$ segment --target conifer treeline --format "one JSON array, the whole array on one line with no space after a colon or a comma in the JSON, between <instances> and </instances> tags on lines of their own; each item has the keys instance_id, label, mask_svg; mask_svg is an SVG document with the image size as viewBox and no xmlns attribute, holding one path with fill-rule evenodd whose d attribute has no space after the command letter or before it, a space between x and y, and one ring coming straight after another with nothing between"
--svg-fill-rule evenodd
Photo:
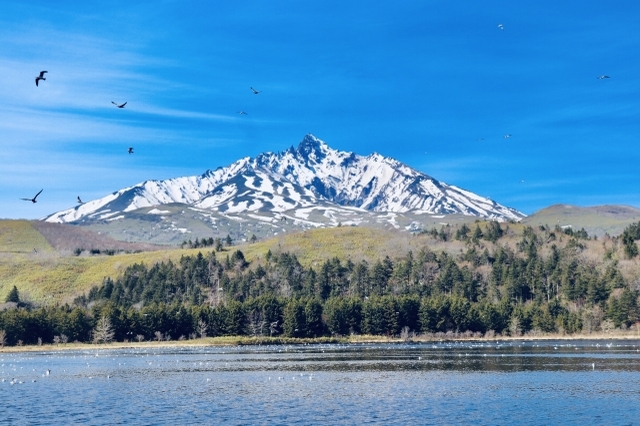
<instances>
[{"instance_id":1,"label":"conifer treeline","mask_svg":"<svg viewBox=\"0 0 640 426\"><path fill-rule=\"evenodd\" d=\"M500 243L507 226L491 222L482 229L477 224L474 230L463 224L455 233L446 228L430 232L438 240L456 239L465 242L465 249L456 255L433 251L425 246L416 253L411 252L392 260L388 256L373 263L332 258L315 268L302 266L294 254L268 252L263 260L250 264L240 250L184 256L176 263L169 261L150 266L138 264L129 267L115 280L108 278L75 301L72 307L6 310L0 313L0 329L6 330L8 344L33 343L39 336L46 342L62 334L70 340L87 341L98 318L105 316L110 318L116 340L151 339L160 335L174 339L201 334L203 323L208 335L284 335L290 337L311 337L324 335L358 333L395 336L403 332L428 333L454 332L519 334L529 332L589 332L605 326L626 328L638 320L638 290L625 281L610 251L600 264L593 264L580 256L589 236L583 231L526 227L514 249ZM634 241L626 235L635 233L640 227L633 225L622 234L626 254Z\"/></svg>"}]
</instances>

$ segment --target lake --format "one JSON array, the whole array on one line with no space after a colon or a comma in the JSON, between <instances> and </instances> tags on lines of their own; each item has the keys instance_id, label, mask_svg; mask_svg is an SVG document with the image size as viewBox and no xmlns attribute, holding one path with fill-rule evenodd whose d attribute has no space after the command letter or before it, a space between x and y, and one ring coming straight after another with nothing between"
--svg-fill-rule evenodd
<instances>
[{"instance_id":1,"label":"lake","mask_svg":"<svg viewBox=\"0 0 640 426\"><path fill-rule=\"evenodd\" d=\"M0 398L3 408L0 412L0 424L221 424L403 424L547 424L577 425L592 424L623 425L640 424L640 341L584 341L434 342L428 343L214 347L181 347L15 353L0 353Z\"/></svg>"}]
</instances>

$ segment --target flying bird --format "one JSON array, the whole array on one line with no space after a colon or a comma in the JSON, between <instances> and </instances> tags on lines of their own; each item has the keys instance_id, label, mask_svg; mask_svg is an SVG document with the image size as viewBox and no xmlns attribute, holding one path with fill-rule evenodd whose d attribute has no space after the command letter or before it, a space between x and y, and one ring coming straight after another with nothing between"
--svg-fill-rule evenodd
<instances>
[{"instance_id":1,"label":"flying bird","mask_svg":"<svg viewBox=\"0 0 640 426\"><path fill-rule=\"evenodd\" d=\"M79 196L77 197L77 201L79 204L83 204L83 202Z\"/></svg>"},{"instance_id":2,"label":"flying bird","mask_svg":"<svg viewBox=\"0 0 640 426\"><path fill-rule=\"evenodd\" d=\"M37 202L36 200L37 198L43 190L42 188L33 198L21 198L21 200L28 201L32 201L30 202L35 203Z\"/></svg>"},{"instance_id":3,"label":"flying bird","mask_svg":"<svg viewBox=\"0 0 640 426\"><path fill-rule=\"evenodd\" d=\"M39 83L39 80L46 80L45 76L43 75L49 71L41 71L39 75L40 76L35 77L35 83L37 87Z\"/></svg>"},{"instance_id":4,"label":"flying bird","mask_svg":"<svg viewBox=\"0 0 640 426\"><path fill-rule=\"evenodd\" d=\"M611 78L607 75L601 75L596 78L600 79L607 79Z\"/></svg>"},{"instance_id":5,"label":"flying bird","mask_svg":"<svg viewBox=\"0 0 640 426\"><path fill-rule=\"evenodd\" d=\"M504 30L503 24L498 24L498 28L502 30Z\"/></svg>"},{"instance_id":6,"label":"flying bird","mask_svg":"<svg viewBox=\"0 0 640 426\"><path fill-rule=\"evenodd\" d=\"M250 87L250 89L254 94L258 94L262 91L259 91L255 89L252 87Z\"/></svg>"},{"instance_id":7,"label":"flying bird","mask_svg":"<svg viewBox=\"0 0 640 426\"><path fill-rule=\"evenodd\" d=\"M243 115L248 115L247 113L241 110L237 112L238 114Z\"/></svg>"},{"instance_id":8,"label":"flying bird","mask_svg":"<svg viewBox=\"0 0 640 426\"><path fill-rule=\"evenodd\" d=\"M510 138L511 136L511 134L505 134L504 136L505 140L506 138Z\"/></svg>"},{"instance_id":9,"label":"flying bird","mask_svg":"<svg viewBox=\"0 0 640 426\"><path fill-rule=\"evenodd\" d=\"M129 147L128 149L128 153L131 154L135 153L134 152L134 148L133 147Z\"/></svg>"},{"instance_id":10,"label":"flying bird","mask_svg":"<svg viewBox=\"0 0 640 426\"><path fill-rule=\"evenodd\" d=\"M114 104L117 108L124 108L127 103L128 102L122 103L124 104L119 105L113 101L110 103Z\"/></svg>"}]
</instances>

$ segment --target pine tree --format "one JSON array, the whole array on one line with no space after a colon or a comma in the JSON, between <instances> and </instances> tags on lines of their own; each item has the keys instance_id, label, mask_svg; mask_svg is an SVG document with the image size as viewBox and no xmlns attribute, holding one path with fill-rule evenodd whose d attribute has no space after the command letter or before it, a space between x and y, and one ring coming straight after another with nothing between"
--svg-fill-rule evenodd
<instances>
[{"instance_id":1,"label":"pine tree","mask_svg":"<svg viewBox=\"0 0 640 426\"><path fill-rule=\"evenodd\" d=\"M479 239L483 238L483 234L479 226L479 225L476 224L476 226L474 230L472 235L472 239L474 243L477 243Z\"/></svg>"},{"instance_id":2,"label":"pine tree","mask_svg":"<svg viewBox=\"0 0 640 426\"><path fill-rule=\"evenodd\" d=\"M14 285L12 290L10 291L5 300L5 302L11 302L20 303L19 293L17 287Z\"/></svg>"},{"instance_id":3,"label":"pine tree","mask_svg":"<svg viewBox=\"0 0 640 426\"><path fill-rule=\"evenodd\" d=\"M288 337L305 337L306 333L305 326L306 326L305 307L306 301L295 298L290 298L284 308L283 317L283 328L284 334Z\"/></svg>"},{"instance_id":4,"label":"pine tree","mask_svg":"<svg viewBox=\"0 0 640 426\"><path fill-rule=\"evenodd\" d=\"M624 251L628 258L633 258L637 256L639 252L638 247L634 241L640 239L640 222L629 225L623 232L622 237L624 247Z\"/></svg>"},{"instance_id":5,"label":"pine tree","mask_svg":"<svg viewBox=\"0 0 640 426\"><path fill-rule=\"evenodd\" d=\"M468 224L464 224L456 231L455 238L457 240L466 241L468 237L468 233L470 232L470 228L466 225Z\"/></svg>"},{"instance_id":6,"label":"pine tree","mask_svg":"<svg viewBox=\"0 0 640 426\"><path fill-rule=\"evenodd\" d=\"M306 332L308 337L315 337L320 336L324 333L324 328L322 320L322 305L317 299L313 298L308 300L305 306L304 310L305 322L305 326Z\"/></svg>"}]
</instances>

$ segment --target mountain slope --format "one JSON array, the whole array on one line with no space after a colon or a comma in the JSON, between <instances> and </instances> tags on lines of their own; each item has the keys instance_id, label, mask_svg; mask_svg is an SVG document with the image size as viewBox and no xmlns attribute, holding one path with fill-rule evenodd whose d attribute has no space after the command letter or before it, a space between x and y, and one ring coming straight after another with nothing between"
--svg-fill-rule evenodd
<instances>
[{"instance_id":1,"label":"mountain slope","mask_svg":"<svg viewBox=\"0 0 640 426\"><path fill-rule=\"evenodd\" d=\"M296 216L298 211L319 208L335 208L358 212L436 214L456 214L498 220L521 220L524 214L463 189L439 181L390 158L384 157L376 153L366 156L331 149L327 144L312 135L306 135L296 149L292 148L280 153L263 153L254 158L243 158L226 167L210 170L199 176L183 177L159 181L151 180L117 191L107 196L48 216L44 220L57 223L86 223L123 219L130 213L140 209L177 203L222 214L255 213L280 216L283 212L292 212Z\"/></svg>"}]
</instances>

